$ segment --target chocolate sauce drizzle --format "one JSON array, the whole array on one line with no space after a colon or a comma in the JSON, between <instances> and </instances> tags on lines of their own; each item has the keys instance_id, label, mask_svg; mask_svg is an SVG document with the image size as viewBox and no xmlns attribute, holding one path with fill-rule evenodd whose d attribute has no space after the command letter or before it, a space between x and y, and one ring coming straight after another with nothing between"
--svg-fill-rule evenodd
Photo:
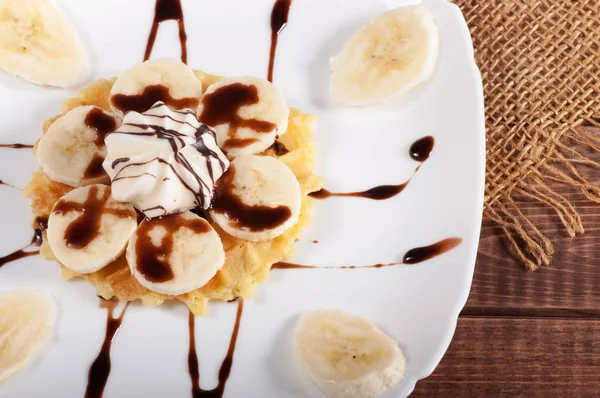
<instances>
[{"instance_id":1,"label":"chocolate sauce drizzle","mask_svg":"<svg viewBox=\"0 0 600 398\"><path fill-rule=\"evenodd\" d=\"M222 214L228 214L229 222L239 227L245 227L253 231L261 231L274 228L282 224L290 218L292 213L289 207L285 206L280 206L272 207L261 205L246 205L233 191L235 187L233 182L235 175L235 166L231 164L228 170L221 179L216 187L212 205L215 212Z\"/></svg>"},{"instance_id":2,"label":"chocolate sauce drizzle","mask_svg":"<svg viewBox=\"0 0 600 398\"><path fill-rule=\"evenodd\" d=\"M163 85L157 84L144 87L143 93L131 95L121 94L112 95L111 100L112 104L123 113L130 111L141 113L145 112L152 107L155 103L160 101L172 108L179 109L188 108L195 109L199 102L197 98L193 97L186 97L178 99L171 97L169 88Z\"/></svg>"},{"instance_id":3,"label":"chocolate sauce drizzle","mask_svg":"<svg viewBox=\"0 0 600 398\"><path fill-rule=\"evenodd\" d=\"M208 207L203 192L212 192L215 183L218 177L213 169L212 159L217 160L221 172L226 169L225 161L222 159L223 155L211 150L206 144L204 140L210 136L216 143L216 132L211 128L202 124L198 127L172 119L179 123L188 125L196 130L194 134L195 142L193 145L198 152L206 158L206 165L210 180L210 184L203 180L186 158L179 150L187 145L184 139L186 135L175 130L167 129L159 125L153 124L142 124L128 123L123 125L121 129L117 130L112 134L124 134L142 136L154 136L158 139L167 140L174 153L173 159L186 170L198 185L198 189L190 186L186 179L178 173L173 164L159 157L154 158L144 162L131 163L124 166L113 178L113 182L125 178L120 175L128 168L145 165L155 161L167 165L177 177L184 187L194 195L195 199L196 205L203 208ZM129 161L129 158L117 158L112 164L113 170L119 163ZM122 129L126 126L137 128L143 131L126 131ZM150 115L146 115L147 118L163 118L163 116ZM172 112L183 113L191 113L187 110L178 110ZM150 109L165 105L163 104L157 104ZM142 175L135 175L136 178ZM142 211L152 210L146 209Z\"/></svg>"},{"instance_id":4,"label":"chocolate sauce drizzle","mask_svg":"<svg viewBox=\"0 0 600 398\"><path fill-rule=\"evenodd\" d=\"M271 42L269 58L268 75L268 81L272 82L273 78L274 64L279 34L284 30L287 25L289 12L291 6L292 0L276 0L273 6L270 20L271 30Z\"/></svg>"},{"instance_id":5,"label":"chocolate sauce drizzle","mask_svg":"<svg viewBox=\"0 0 600 398\"><path fill-rule=\"evenodd\" d=\"M448 238L427 246L419 247L407 251L403 258L403 264L417 264L445 253L453 249L462 243L462 239L454 237L452 238Z\"/></svg>"},{"instance_id":6,"label":"chocolate sauce drizzle","mask_svg":"<svg viewBox=\"0 0 600 398\"><path fill-rule=\"evenodd\" d=\"M229 137L222 145L223 149L234 148L247 145L251 143L234 136L238 128L249 128L259 132L269 132L276 128L275 124L267 121L256 119L244 119L238 115L240 108L258 103L259 99L257 87L253 85L247 85L240 83L228 84L217 89L213 92L204 94L201 100L202 110L197 120L209 126L217 126L228 123L229 125Z\"/></svg>"},{"instance_id":7,"label":"chocolate sauce drizzle","mask_svg":"<svg viewBox=\"0 0 600 398\"><path fill-rule=\"evenodd\" d=\"M84 124L89 128L95 130L97 134L95 142L96 146L100 147L104 146L104 139L107 134L116 130L117 126L116 121L114 117L106 113L100 108L94 108L89 111L84 120Z\"/></svg>"},{"instance_id":8,"label":"chocolate sauce drizzle","mask_svg":"<svg viewBox=\"0 0 600 398\"><path fill-rule=\"evenodd\" d=\"M347 266L319 266L305 265L286 262L279 262L272 265L271 269L318 269L350 269L373 268L380 268L404 264L405 265L411 265L420 263L441 255L453 249L462 243L462 238L453 237L451 238L447 238L427 246L414 248L406 252L401 262L385 263L381 263L364 266L357 266L353 265Z\"/></svg>"},{"instance_id":9,"label":"chocolate sauce drizzle","mask_svg":"<svg viewBox=\"0 0 600 398\"><path fill-rule=\"evenodd\" d=\"M416 168L411 177L406 181L400 184L394 185L381 185L363 191L340 193L334 193L324 188L309 194L310 197L317 199L326 199L332 197L357 197L375 200L384 200L389 199L401 193L408 185L421 166L429 157L433 150L435 139L431 136L426 136L414 142L409 149L409 154L412 159L421 163Z\"/></svg>"},{"instance_id":10,"label":"chocolate sauce drizzle","mask_svg":"<svg viewBox=\"0 0 600 398\"><path fill-rule=\"evenodd\" d=\"M92 159L83 174L84 179L98 178L107 175L103 167L104 157L99 154L94 154Z\"/></svg>"},{"instance_id":11,"label":"chocolate sauce drizzle","mask_svg":"<svg viewBox=\"0 0 600 398\"><path fill-rule=\"evenodd\" d=\"M116 209L107 207L106 203L110 198L111 191L107 187L99 198L99 186L94 186L89 189L86 200L82 203L63 199L59 199L54 206L53 213L63 215L74 211L82 213L78 217L69 224L64 233L64 237L67 247L74 249L80 249L84 248L96 238L100 231L102 214L111 214L121 218L133 218L137 215L130 209Z\"/></svg>"},{"instance_id":12,"label":"chocolate sauce drizzle","mask_svg":"<svg viewBox=\"0 0 600 398\"><path fill-rule=\"evenodd\" d=\"M5 265L14 261L31 256L37 255L41 252L39 250L31 251L24 251L33 246L41 246L43 238L42 237L42 229L35 229L34 234L30 243L30 244L21 249L2 257L0 257L0 268Z\"/></svg>"},{"instance_id":13,"label":"chocolate sauce drizzle","mask_svg":"<svg viewBox=\"0 0 600 398\"><path fill-rule=\"evenodd\" d=\"M409 149L409 153L410 157L414 160L422 163L429 159L434 147L435 141L432 136L426 136L420 139L419 139L413 143Z\"/></svg>"},{"instance_id":14,"label":"chocolate sauce drizzle","mask_svg":"<svg viewBox=\"0 0 600 398\"><path fill-rule=\"evenodd\" d=\"M148 280L155 283L165 282L173 279L174 275L169 260L173 250L175 233L181 228L187 228L198 234L208 233L212 227L203 219L188 219L179 213L168 217L162 218L147 219L141 222L136 233L137 237L135 246L137 261L136 267L141 274ZM150 233L155 228L162 228L165 232L163 238L158 246L154 245Z\"/></svg>"},{"instance_id":15,"label":"chocolate sauce drizzle","mask_svg":"<svg viewBox=\"0 0 600 398\"><path fill-rule=\"evenodd\" d=\"M23 149L31 149L35 146L34 145L24 144L16 143L18 144L0 144L0 148Z\"/></svg>"},{"instance_id":16,"label":"chocolate sauce drizzle","mask_svg":"<svg viewBox=\"0 0 600 398\"><path fill-rule=\"evenodd\" d=\"M270 147L278 157L282 156L288 153L289 153L289 149L282 143L281 142L276 140L271 147Z\"/></svg>"},{"instance_id":17,"label":"chocolate sauce drizzle","mask_svg":"<svg viewBox=\"0 0 600 398\"><path fill-rule=\"evenodd\" d=\"M195 316L190 311L188 320L189 330L189 342L188 365L189 372L192 384L192 394L193 398L219 398L223 397L227 381L230 375L233 363L234 354L236 346L243 309L244 304L243 299L239 298L235 323L230 340L229 348L220 368L218 376L219 383L213 390L205 390L199 387L199 370L198 359L196 351L195 334Z\"/></svg>"},{"instance_id":18,"label":"chocolate sauce drizzle","mask_svg":"<svg viewBox=\"0 0 600 398\"><path fill-rule=\"evenodd\" d=\"M117 127L117 123L114 117L99 108L96 107L89 111L84 120L85 126L96 131L95 145L99 148L103 148L105 136L114 131ZM103 167L104 156L96 152L83 174L84 179L94 179L104 176L108 177Z\"/></svg>"},{"instance_id":19,"label":"chocolate sauce drizzle","mask_svg":"<svg viewBox=\"0 0 600 398\"><path fill-rule=\"evenodd\" d=\"M112 342L122 323L125 314L130 303L128 301L117 319L114 316L114 310L120 301L114 300L108 301L101 299L100 306L107 309L106 330L104 341L100 351L90 367L88 375L88 382L84 398L101 398L103 394L111 369L111 364L110 353Z\"/></svg>"},{"instance_id":20,"label":"chocolate sauce drizzle","mask_svg":"<svg viewBox=\"0 0 600 398\"><path fill-rule=\"evenodd\" d=\"M181 52L181 61L187 64L187 37L184 20L183 12L180 0L157 0L155 6L155 13L150 33L147 41L147 45L145 50L144 61L149 59L153 49L159 27L161 23L170 20L178 21L179 37Z\"/></svg>"},{"instance_id":21,"label":"chocolate sauce drizzle","mask_svg":"<svg viewBox=\"0 0 600 398\"><path fill-rule=\"evenodd\" d=\"M0 185L4 185L11 188L19 190L23 191L22 190L22 189L15 186L11 184L5 182L1 180L0 181Z\"/></svg>"},{"instance_id":22,"label":"chocolate sauce drizzle","mask_svg":"<svg viewBox=\"0 0 600 398\"><path fill-rule=\"evenodd\" d=\"M117 159L112 162L111 167L113 169L119 164L123 162L126 162L130 160L130 158L128 157L122 157Z\"/></svg>"}]
</instances>

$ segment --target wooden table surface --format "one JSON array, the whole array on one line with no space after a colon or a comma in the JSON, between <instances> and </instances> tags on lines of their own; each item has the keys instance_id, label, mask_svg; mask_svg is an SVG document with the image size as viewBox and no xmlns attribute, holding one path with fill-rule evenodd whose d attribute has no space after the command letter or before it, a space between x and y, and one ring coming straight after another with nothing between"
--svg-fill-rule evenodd
<instances>
[{"instance_id":1,"label":"wooden table surface","mask_svg":"<svg viewBox=\"0 0 600 398\"><path fill-rule=\"evenodd\" d=\"M579 189L556 184L552 187L574 204L582 216L586 234L571 239L562 229L559 218L549 209L540 204L522 199L517 205L543 231L555 242L555 254L551 265L535 272L526 271L510 252L507 240L496 226L487 221L483 223L474 277L469 299L459 319L453 341L435 372L428 378L418 383L411 397L600 397L600 205L587 200ZM600 187L600 169L578 168L583 175ZM600 160L600 154L591 154L591 159Z\"/></svg>"}]
</instances>

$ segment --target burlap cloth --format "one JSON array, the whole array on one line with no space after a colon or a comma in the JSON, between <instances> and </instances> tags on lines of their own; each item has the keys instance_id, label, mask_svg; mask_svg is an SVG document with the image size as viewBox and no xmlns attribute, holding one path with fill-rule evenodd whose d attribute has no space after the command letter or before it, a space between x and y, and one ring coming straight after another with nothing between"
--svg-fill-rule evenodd
<instances>
[{"instance_id":1,"label":"burlap cloth","mask_svg":"<svg viewBox=\"0 0 600 398\"><path fill-rule=\"evenodd\" d=\"M484 216L496 223L503 229L515 252L529 270L533 270L550 263L554 249L552 242L515 205L514 198L528 198L550 208L558 214L569 236L581 235L584 231L580 215L573 205L549 186L551 180L580 187L590 201L600 203L600 189L586 181L578 171L578 167L596 167L600 171L600 138L581 126L600 124L600 0L454 0L464 14L473 36L476 60L483 77L486 111L487 147L487 174ZM591 158L574 149L576 145L579 149L583 144L593 149Z\"/></svg>"}]
</instances>

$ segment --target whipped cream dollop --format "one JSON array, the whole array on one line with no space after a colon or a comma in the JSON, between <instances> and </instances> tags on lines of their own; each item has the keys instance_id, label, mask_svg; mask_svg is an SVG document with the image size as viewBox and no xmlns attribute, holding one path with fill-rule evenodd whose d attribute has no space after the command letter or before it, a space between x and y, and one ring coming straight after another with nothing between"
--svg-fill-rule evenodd
<instances>
[{"instance_id":1,"label":"whipped cream dollop","mask_svg":"<svg viewBox=\"0 0 600 398\"><path fill-rule=\"evenodd\" d=\"M216 181L222 176L229 166L229 161L216 142L216 133L212 128L199 122L194 113L190 109L172 110L162 102L158 102L144 113L132 112L125 114L121 127L106 136L105 141L107 153L103 166L111 179L112 195L116 200L130 203L150 218L181 212L198 207L206 209L210 206Z\"/></svg>"}]
</instances>

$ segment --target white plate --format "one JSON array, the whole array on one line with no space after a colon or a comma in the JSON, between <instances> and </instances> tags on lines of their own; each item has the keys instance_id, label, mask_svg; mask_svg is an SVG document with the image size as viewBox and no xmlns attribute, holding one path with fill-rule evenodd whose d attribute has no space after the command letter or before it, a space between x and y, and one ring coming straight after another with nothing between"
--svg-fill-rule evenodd
<instances>
[{"instance_id":1,"label":"white plate","mask_svg":"<svg viewBox=\"0 0 600 398\"><path fill-rule=\"evenodd\" d=\"M408 357L408 372L399 386L385 395L389 397L408 396L417 381L431 374L452 338L458 315L467 298L472 277L482 213L485 154L484 117L481 78L473 60L473 50L468 30L458 7L442 0L425 2L434 14L441 36L440 62L431 81L398 103L362 109L336 107L328 103L327 84L329 60L353 31L387 8L405 4L401 1L349 0L293 0L288 26L280 37L274 79L292 106L318 115L318 172L326 178L326 187L334 191L362 190L379 184L399 183L408 178L416 165L407 155L411 142L430 134L436 139L435 151L403 193L384 202L353 198L334 198L316 202L314 226L303 234L294 263L320 265L368 264L398 261L408 249L455 235L465 241L454 250L417 266L356 270L273 270L269 281L258 287L254 298L246 301L231 377L226 387L225 397L307 397L315 395L297 375L290 351L291 331L300 313L326 307L343 309L369 318L398 341ZM53 342L30 366L0 386L1 397L83 397L89 366L100 349L104 336L106 310L100 309L93 287L85 282L62 281L57 264L31 257L5 266L0 270L0 291L21 287L42 288L55 296L60 308ZM179 304L155 308L132 305L112 346L112 369L104 397L189 397L191 386L187 368L188 338L187 308ZM271 0L183 0L188 39L189 63L194 68L223 75L250 74L266 76L269 49ZM95 78L112 76L141 61L153 15L154 0L62 1L59 5L76 21L93 59ZM73 92L40 88L0 74L0 143L35 142L44 120L60 111L60 105ZM213 303L206 315L195 322L202 388L208 389L216 386L218 370L227 348L237 305L233 303ZM0 254L8 253L23 246L31 238L29 205L19 191L0 185ZM0 179L22 188L38 165L29 150L0 149ZM161 26L153 56L179 56L176 26L172 21Z\"/></svg>"}]
</instances>

